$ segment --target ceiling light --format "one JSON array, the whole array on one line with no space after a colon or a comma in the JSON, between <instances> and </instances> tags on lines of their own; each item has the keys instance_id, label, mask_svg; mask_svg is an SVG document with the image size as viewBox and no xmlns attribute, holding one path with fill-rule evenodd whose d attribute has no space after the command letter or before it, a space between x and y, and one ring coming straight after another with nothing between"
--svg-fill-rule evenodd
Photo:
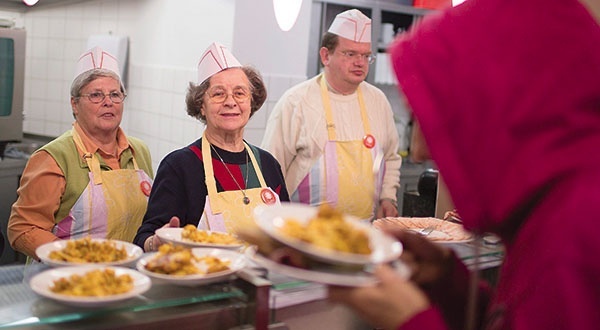
<instances>
[{"instance_id":1,"label":"ceiling light","mask_svg":"<svg viewBox=\"0 0 600 330\"><path fill-rule=\"evenodd\" d=\"M28 6L32 6L38 3L38 0L23 0L23 4L24 3Z\"/></svg>"},{"instance_id":2,"label":"ceiling light","mask_svg":"<svg viewBox=\"0 0 600 330\"><path fill-rule=\"evenodd\" d=\"M282 31L289 31L294 25L298 17L302 2L302 0L273 0L273 5L276 19L279 26Z\"/></svg>"}]
</instances>

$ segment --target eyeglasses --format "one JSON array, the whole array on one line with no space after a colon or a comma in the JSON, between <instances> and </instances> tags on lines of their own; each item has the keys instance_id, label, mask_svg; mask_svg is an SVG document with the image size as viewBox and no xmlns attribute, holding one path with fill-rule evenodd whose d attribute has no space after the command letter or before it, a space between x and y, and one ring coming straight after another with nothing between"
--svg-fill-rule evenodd
<instances>
[{"instance_id":1,"label":"eyeglasses","mask_svg":"<svg viewBox=\"0 0 600 330\"><path fill-rule=\"evenodd\" d=\"M349 60L351 61L355 61L358 59L362 60L366 60L369 64L373 64L376 58L377 57L373 54L361 54L354 51L340 51L341 54Z\"/></svg>"},{"instance_id":2,"label":"eyeglasses","mask_svg":"<svg viewBox=\"0 0 600 330\"><path fill-rule=\"evenodd\" d=\"M78 98L85 96L87 97L89 101L96 104L100 103L104 101L106 96L108 96L110 100L114 103L121 103L125 99L126 95L122 93L114 91L107 94L105 94L101 92L94 92L87 94L81 94Z\"/></svg>"},{"instance_id":3,"label":"eyeglasses","mask_svg":"<svg viewBox=\"0 0 600 330\"><path fill-rule=\"evenodd\" d=\"M248 89L241 87L234 88L232 92L228 93L224 88L220 87L214 87L207 92L207 93L210 100L215 103L223 103L230 94L237 103L243 103L247 101L251 98L251 93Z\"/></svg>"}]
</instances>

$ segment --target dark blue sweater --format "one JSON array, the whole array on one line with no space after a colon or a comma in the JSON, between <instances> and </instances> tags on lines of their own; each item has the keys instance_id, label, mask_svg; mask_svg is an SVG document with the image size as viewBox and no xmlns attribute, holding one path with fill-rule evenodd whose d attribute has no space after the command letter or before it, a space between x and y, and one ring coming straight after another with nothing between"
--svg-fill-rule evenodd
<instances>
[{"instance_id":1,"label":"dark blue sweater","mask_svg":"<svg viewBox=\"0 0 600 330\"><path fill-rule=\"evenodd\" d=\"M142 223L133 242L142 248L146 239L168 222L174 215L179 218L181 227L190 224L197 226L204 210L207 193L207 187L205 181L204 165L201 159L193 150L201 151L201 138L187 147L173 151L162 160L158 169L149 198L148 207ZM277 193L281 201L289 201L288 193L280 166L276 159L266 151L254 146L250 146L258 162L267 185ZM239 165L245 181L247 155L245 151L237 153L224 150L214 146L225 163ZM215 178L217 182L217 191L224 191L220 181L225 180L231 181L229 174L215 170ZM251 166L249 171L248 188L255 188L260 186L256 175ZM220 162L219 156L211 149L214 169Z\"/></svg>"}]
</instances>

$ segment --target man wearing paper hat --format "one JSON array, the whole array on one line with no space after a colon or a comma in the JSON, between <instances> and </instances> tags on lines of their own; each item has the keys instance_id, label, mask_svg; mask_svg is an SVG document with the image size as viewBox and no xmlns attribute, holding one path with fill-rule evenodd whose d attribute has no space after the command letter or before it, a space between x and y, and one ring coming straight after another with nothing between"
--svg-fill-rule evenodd
<instances>
[{"instance_id":1,"label":"man wearing paper hat","mask_svg":"<svg viewBox=\"0 0 600 330\"><path fill-rule=\"evenodd\" d=\"M282 166L291 201L315 205L327 202L348 213L363 219L398 215L396 193L399 183L401 159L398 153L399 141L390 104L381 90L365 81L374 57L371 51L371 20L356 8L337 14L327 32L323 36L319 53L323 69L322 73L289 89L275 105L268 121L262 145L276 157Z\"/></svg>"},{"instance_id":2,"label":"man wearing paper hat","mask_svg":"<svg viewBox=\"0 0 600 330\"><path fill-rule=\"evenodd\" d=\"M125 135L120 126L126 94L121 80L116 58L98 46L83 53L78 60L71 88L71 107L75 120L72 128L34 153L29 160L23 173L17 200L13 205L8 227L8 237L13 248L37 260L36 248L46 243L61 239L76 239L86 237L132 241L145 213L152 182L152 165L149 150L141 140Z\"/></svg>"},{"instance_id":3,"label":"man wearing paper hat","mask_svg":"<svg viewBox=\"0 0 600 330\"><path fill-rule=\"evenodd\" d=\"M244 141L244 131L249 119L262 105L266 99L266 87L258 71L252 67L242 65L224 45L213 42L200 56L197 83L190 83L186 97L187 113L206 125L202 137L191 144L171 153L164 158L157 172L156 189L152 190L147 213L134 241L146 251L154 251L163 243L154 232L162 227L183 227L188 225L213 231L232 232L244 225L253 223L253 211L256 206L276 204L280 201L290 201L281 169L275 158L267 152Z\"/></svg>"}]
</instances>

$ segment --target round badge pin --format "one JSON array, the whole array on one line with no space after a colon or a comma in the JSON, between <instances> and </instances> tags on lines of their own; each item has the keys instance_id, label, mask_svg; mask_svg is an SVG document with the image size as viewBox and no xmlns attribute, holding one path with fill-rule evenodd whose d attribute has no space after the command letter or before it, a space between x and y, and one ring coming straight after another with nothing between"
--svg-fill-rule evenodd
<instances>
[{"instance_id":1,"label":"round badge pin","mask_svg":"<svg viewBox=\"0 0 600 330\"><path fill-rule=\"evenodd\" d=\"M270 205L274 204L276 201L276 197L274 193L270 190L265 188L264 190L263 188L260 194L262 200L265 204Z\"/></svg>"},{"instance_id":2,"label":"round badge pin","mask_svg":"<svg viewBox=\"0 0 600 330\"><path fill-rule=\"evenodd\" d=\"M374 147L375 145L375 139L373 135L369 134L367 134L367 135L363 137L363 142L364 146L370 149Z\"/></svg>"},{"instance_id":3,"label":"round badge pin","mask_svg":"<svg viewBox=\"0 0 600 330\"><path fill-rule=\"evenodd\" d=\"M147 181L142 181L140 184L141 191L145 194L143 195L149 196L151 191L151 184Z\"/></svg>"}]
</instances>

